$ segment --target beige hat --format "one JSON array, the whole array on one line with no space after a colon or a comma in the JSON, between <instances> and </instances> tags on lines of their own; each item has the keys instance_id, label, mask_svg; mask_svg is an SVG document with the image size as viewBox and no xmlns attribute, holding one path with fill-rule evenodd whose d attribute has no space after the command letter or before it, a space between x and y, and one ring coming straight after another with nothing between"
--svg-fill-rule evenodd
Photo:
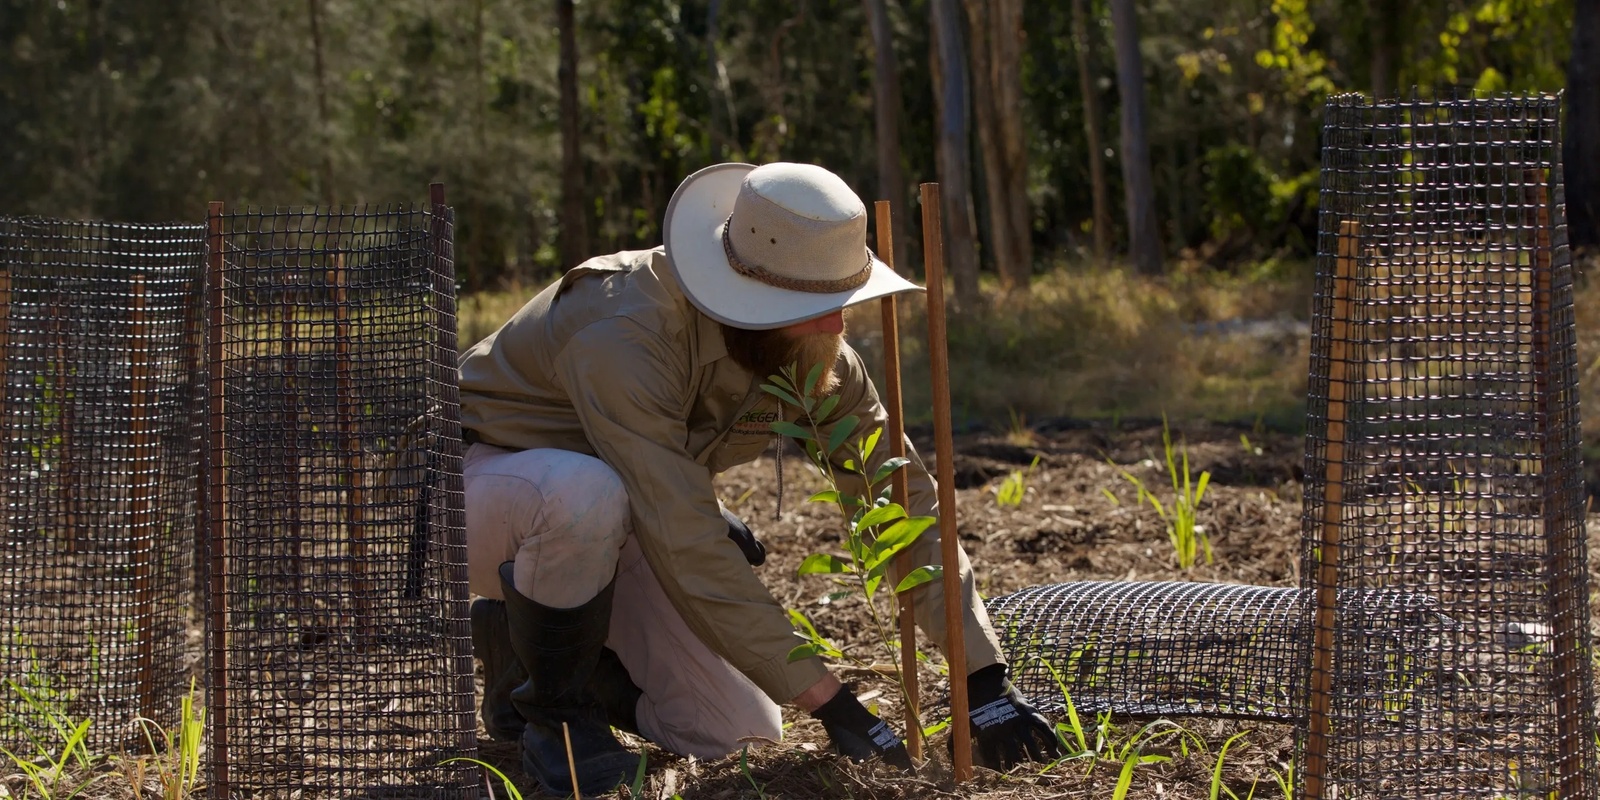
<instances>
[{"instance_id":1,"label":"beige hat","mask_svg":"<svg viewBox=\"0 0 1600 800\"><path fill-rule=\"evenodd\" d=\"M684 180L671 199L665 215L664 240L667 257L687 297L701 311L724 324L754 330L775 328L821 316L869 299L922 288L896 275L866 247L866 206L841 178L820 166L778 162L757 167L730 162L701 169Z\"/></svg>"}]
</instances>

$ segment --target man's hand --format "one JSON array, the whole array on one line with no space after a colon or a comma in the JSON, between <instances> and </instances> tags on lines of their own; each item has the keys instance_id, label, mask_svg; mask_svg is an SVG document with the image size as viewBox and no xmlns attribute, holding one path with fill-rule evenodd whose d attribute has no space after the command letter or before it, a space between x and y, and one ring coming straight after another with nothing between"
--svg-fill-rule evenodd
<instances>
[{"instance_id":1,"label":"man's hand","mask_svg":"<svg viewBox=\"0 0 1600 800\"><path fill-rule=\"evenodd\" d=\"M994 664L968 675L969 713L974 747L973 758L975 764L999 771L1005 771L1025 760L1047 762L1065 754L1052 725L1016 689L1008 679L1005 664Z\"/></svg>"},{"instance_id":2,"label":"man's hand","mask_svg":"<svg viewBox=\"0 0 1600 800\"><path fill-rule=\"evenodd\" d=\"M759 566L763 564L766 556L765 547L756 537L747 525L724 506L719 503L719 507L724 518L729 526L728 537L738 545L750 565Z\"/></svg>"},{"instance_id":3,"label":"man's hand","mask_svg":"<svg viewBox=\"0 0 1600 800\"><path fill-rule=\"evenodd\" d=\"M839 753L857 761L875 757L903 770L912 771L912 765L906 748L899 735L890 725L873 714L863 706L849 688L840 688L833 698L811 712L823 725Z\"/></svg>"}]
</instances>

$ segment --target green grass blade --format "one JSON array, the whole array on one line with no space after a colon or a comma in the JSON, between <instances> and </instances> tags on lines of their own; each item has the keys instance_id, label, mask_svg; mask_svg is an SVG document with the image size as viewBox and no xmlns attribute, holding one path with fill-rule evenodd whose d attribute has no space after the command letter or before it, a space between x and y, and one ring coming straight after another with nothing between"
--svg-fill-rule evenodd
<instances>
[{"instance_id":1,"label":"green grass blade","mask_svg":"<svg viewBox=\"0 0 1600 800\"><path fill-rule=\"evenodd\" d=\"M1237 800L1236 794L1222 785L1222 775L1228 750L1237 741L1251 732L1247 730L1235 734L1226 740L1220 749L1213 769L1209 795L1210 800L1221 800L1221 794L1225 791L1231 800Z\"/></svg>"},{"instance_id":2,"label":"green grass blade","mask_svg":"<svg viewBox=\"0 0 1600 800\"><path fill-rule=\"evenodd\" d=\"M1138 762L1137 753L1130 753L1124 757L1119 776L1112 795L1113 800L1125 800L1130 788L1134 770Z\"/></svg>"}]
</instances>

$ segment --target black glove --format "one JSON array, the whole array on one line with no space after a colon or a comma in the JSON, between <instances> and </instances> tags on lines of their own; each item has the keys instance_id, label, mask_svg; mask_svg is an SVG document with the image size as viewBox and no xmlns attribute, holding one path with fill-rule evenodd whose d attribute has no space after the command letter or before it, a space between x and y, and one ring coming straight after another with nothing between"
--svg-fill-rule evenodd
<instances>
[{"instance_id":1,"label":"black glove","mask_svg":"<svg viewBox=\"0 0 1600 800\"><path fill-rule=\"evenodd\" d=\"M738 545L750 565L759 566L763 564L766 557L766 551L764 546L755 536L746 524L725 507L719 504L720 510L729 526L728 537Z\"/></svg>"},{"instance_id":2,"label":"black glove","mask_svg":"<svg viewBox=\"0 0 1600 800\"><path fill-rule=\"evenodd\" d=\"M1064 751L1053 727L1016 689L1007 677L1007 667L1003 664L994 664L970 674L967 679L974 764L1004 772L1024 760L1047 762L1063 756Z\"/></svg>"},{"instance_id":3,"label":"black glove","mask_svg":"<svg viewBox=\"0 0 1600 800\"><path fill-rule=\"evenodd\" d=\"M811 713L824 727L839 753L856 761L876 757L903 770L912 771L912 766L908 752L898 733L886 722L877 717L864 707L849 688L841 688L834 697Z\"/></svg>"}]
</instances>

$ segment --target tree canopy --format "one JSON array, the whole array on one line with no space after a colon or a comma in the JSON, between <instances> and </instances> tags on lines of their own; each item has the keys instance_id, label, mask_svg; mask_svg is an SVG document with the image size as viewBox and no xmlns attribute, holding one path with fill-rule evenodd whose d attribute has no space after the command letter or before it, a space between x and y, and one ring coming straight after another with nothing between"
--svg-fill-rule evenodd
<instances>
[{"instance_id":1,"label":"tree canopy","mask_svg":"<svg viewBox=\"0 0 1600 800\"><path fill-rule=\"evenodd\" d=\"M467 289L505 278L546 276L580 253L655 245L670 192L685 174L720 160L817 162L843 175L869 202L881 195L878 103L899 103L894 131L901 208L916 208L916 183L940 179L941 88L964 75L969 100L950 111L971 126L965 167L981 268L1014 278L1095 249L1093 173L1105 180L1112 250L1129 253L1119 132L1126 117L1141 110L1160 251L1226 266L1270 254L1306 255L1313 246L1321 103L1332 92L1558 91L1568 82L1575 0L1140 0L1134 3L1145 108L1129 109L1119 88L1112 0L1083 0L1079 26L1068 2L956 2L944 22L959 29L963 48L939 48L930 20L949 0L571 0L576 102L561 102L561 5L500 0L311 0L223 3L188 0L0 0L0 186L0 213L144 221L197 218L211 199L252 206L417 201L430 180L443 180L458 211L458 265ZM563 107L576 139L566 183L580 249L562 246ZM877 91L887 43L896 92ZM940 73L940 51L960 53L960 62ZM884 16L876 39L871 21L876 5Z\"/></svg>"}]
</instances>

